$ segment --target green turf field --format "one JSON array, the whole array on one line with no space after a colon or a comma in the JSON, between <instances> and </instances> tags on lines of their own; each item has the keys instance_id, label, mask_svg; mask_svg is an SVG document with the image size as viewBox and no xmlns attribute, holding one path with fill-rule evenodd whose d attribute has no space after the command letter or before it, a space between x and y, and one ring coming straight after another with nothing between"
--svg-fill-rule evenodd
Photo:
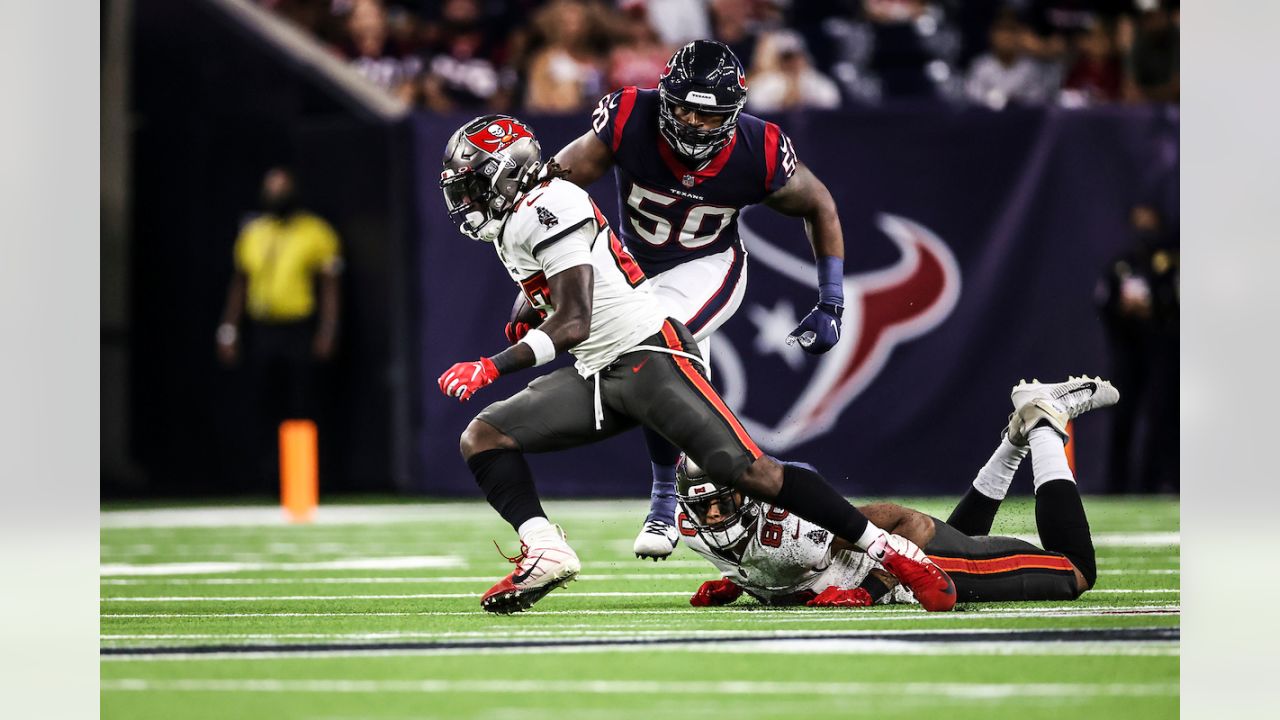
<instances>
[{"instance_id":1,"label":"green turf field","mask_svg":"<svg viewBox=\"0 0 1280 720\"><path fill-rule=\"evenodd\" d=\"M1178 713L1180 579L1177 500L1086 499L1099 557L1098 587L1077 602L959 606L954 613L928 614L911 605L869 609L765 609L746 599L719 609L691 608L687 597L715 571L683 546L667 563L641 563L630 554L632 538L645 511L643 502L548 502L548 512L563 525L585 564L579 581L551 594L530 612L507 617L490 616L479 609L478 596L511 568L490 543L495 538L510 555L517 548L514 534L482 503L325 506L312 526L286 526L275 508L247 506L103 511L101 543L102 717L107 718L529 718L794 717L805 712L838 718L938 710L950 719L1170 718ZM1031 503L1009 500L997 518L995 533L1035 535ZM944 517L952 501L910 500L904 503ZM106 654L123 648L144 654Z\"/></svg>"}]
</instances>

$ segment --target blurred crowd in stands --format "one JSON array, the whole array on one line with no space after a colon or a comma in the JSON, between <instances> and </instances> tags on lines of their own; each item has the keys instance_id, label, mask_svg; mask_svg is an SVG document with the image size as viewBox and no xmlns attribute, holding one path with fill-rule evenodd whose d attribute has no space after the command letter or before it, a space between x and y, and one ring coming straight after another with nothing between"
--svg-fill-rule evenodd
<instances>
[{"instance_id":1,"label":"blurred crowd in stands","mask_svg":"<svg viewBox=\"0 0 1280 720\"><path fill-rule=\"evenodd\" d=\"M626 84L652 88L672 51L692 39L713 38L730 45L749 71L748 110L763 113L809 107L828 108L920 99L975 103L997 109L1012 105L1058 105L1074 107L1123 102L1179 102L1179 1L1175 0L260 0L261 4L309 30L365 77L414 105L432 110L578 112L590 107L603 94Z\"/></svg>"}]
</instances>

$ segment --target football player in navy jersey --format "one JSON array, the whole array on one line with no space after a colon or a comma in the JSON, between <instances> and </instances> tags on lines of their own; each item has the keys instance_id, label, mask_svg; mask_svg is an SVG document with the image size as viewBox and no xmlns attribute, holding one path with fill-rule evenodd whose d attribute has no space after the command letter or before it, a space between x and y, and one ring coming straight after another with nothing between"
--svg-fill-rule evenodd
<instances>
[{"instance_id":1,"label":"football player in navy jersey","mask_svg":"<svg viewBox=\"0 0 1280 720\"><path fill-rule=\"evenodd\" d=\"M694 334L704 358L711 359L710 336L737 311L745 291L747 260L737 226L740 211L760 202L786 215L802 218L817 260L818 303L785 340L817 355L831 349L839 339L843 306L843 237L835 204L826 186L797 158L791 141L777 125L742 112L747 92L745 73L737 57L722 43L699 39L675 52L654 90L626 87L601 99L592 116L592 128L557 153L554 159L570 173L567 179L585 189L612 167L615 171L621 211L620 235L650 281L651 292L665 301L669 315L682 321ZM675 465L680 451L655 432L645 430L654 475L650 512L633 548L638 556L660 560L670 555L681 536L675 525Z\"/></svg>"}]
</instances>

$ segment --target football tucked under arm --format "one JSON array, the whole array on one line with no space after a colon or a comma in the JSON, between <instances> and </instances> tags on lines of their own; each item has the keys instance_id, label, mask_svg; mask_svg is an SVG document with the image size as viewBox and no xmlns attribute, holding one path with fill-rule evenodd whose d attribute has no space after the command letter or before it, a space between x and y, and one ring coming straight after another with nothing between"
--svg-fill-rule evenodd
<instances>
[{"instance_id":1,"label":"football tucked under arm","mask_svg":"<svg viewBox=\"0 0 1280 720\"><path fill-rule=\"evenodd\" d=\"M513 345L517 342L531 329L539 327L543 320L539 312L532 307L524 293L519 291L513 304L509 320L504 329L508 342Z\"/></svg>"}]
</instances>

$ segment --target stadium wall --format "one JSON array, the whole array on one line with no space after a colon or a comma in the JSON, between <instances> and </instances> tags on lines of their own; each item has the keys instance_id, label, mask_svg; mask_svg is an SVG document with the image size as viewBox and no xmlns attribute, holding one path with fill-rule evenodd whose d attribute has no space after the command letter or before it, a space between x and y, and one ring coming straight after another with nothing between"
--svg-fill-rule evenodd
<instances>
[{"instance_id":1,"label":"stadium wall","mask_svg":"<svg viewBox=\"0 0 1280 720\"><path fill-rule=\"evenodd\" d=\"M714 380L768 452L814 463L849 494L954 493L964 486L995 446L1009 410L1008 389L1021 378L1107 373L1111 364L1094 298L1097 278L1130 241L1129 209L1140 200L1161 205L1177 227L1177 109L1115 107L1084 110L1012 109L1000 112L942 107L906 107L871 110L802 113L774 118L792 137L798 154L833 191L847 238L845 335L836 351L816 359L781 346L782 337L813 304L815 280L801 222L755 207L741 216L751 256L746 300L713 347ZM449 364L500 350L515 289L489 247L456 234L438 195L439 159L448 135L470 117L418 115L411 120L417 178L412 437L414 490L435 495L475 495L474 484L456 449L459 433L482 406L519 391L534 373L503 379L465 406L441 396L433 381ZM602 444L531 460L540 486L548 496L642 496L648 492L648 465L641 435L633 431ZM1076 432L1077 472L1083 490L1104 489L1109 420L1105 412L1082 420ZM525 116L549 155L588 128L588 115L569 118ZM619 205L611 176L589 189L611 222L617 223Z\"/></svg>"}]
</instances>

